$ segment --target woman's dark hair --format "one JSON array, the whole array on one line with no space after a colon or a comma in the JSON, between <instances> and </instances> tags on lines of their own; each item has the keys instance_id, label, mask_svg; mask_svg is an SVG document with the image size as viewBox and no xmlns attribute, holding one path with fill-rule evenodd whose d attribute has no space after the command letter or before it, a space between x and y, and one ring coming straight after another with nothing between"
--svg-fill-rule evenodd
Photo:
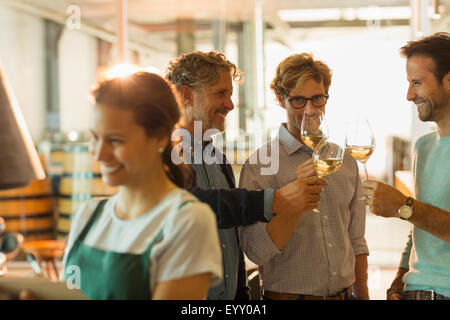
<instances>
[{"instance_id":1,"label":"woman's dark hair","mask_svg":"<svg viewBox=\"0 0 450 320\"><path fill-rule=\"evenodd\" d=\"M175 86L158 75L152 73L140 71L125 77L119 77L103 81L91 92L96 104L100 104L108 106L126 109L134 112L136 122L145 129L147 136L152 137L169 137L169 142L162 154L162 160L167 174L170 180L180 187L189 189L193 186L194 180L193 170L187 164L175 165L172 161L171 157L173 146L171 139L171 134L180 119L180 100L177 92Z\"/></svg>"}]
</instances>

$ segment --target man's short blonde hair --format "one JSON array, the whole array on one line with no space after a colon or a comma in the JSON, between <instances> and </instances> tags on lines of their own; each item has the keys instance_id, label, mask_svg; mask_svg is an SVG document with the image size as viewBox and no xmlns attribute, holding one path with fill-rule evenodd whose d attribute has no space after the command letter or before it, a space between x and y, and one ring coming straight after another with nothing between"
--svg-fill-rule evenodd
<instances>
[{"instance_id":1,"label":"man's short blonde hair","mask_svg":"<svg viewBox=\"0 0 450 320\"><path fill-rule=\"evenodd\" d=\"M331 84L332 73L329 67L321 61L314 59L312 54L304 53L299 54L294 54L286 58L278 65L275 76L271 83L271 88L274 93L280 96L288 96L290 91L298 86L300 86L307 80L313 79L320 83L323 83L325 90L327 93Z\"/></svg>"}]
</instances>

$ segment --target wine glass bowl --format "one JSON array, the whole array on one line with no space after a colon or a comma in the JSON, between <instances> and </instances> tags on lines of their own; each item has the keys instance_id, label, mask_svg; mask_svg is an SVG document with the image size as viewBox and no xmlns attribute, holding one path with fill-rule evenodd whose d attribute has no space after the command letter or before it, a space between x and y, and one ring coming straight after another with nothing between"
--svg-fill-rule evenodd
<instances>
[{"instance_id":1,"label":"wine glass bowl","mask_svg":"<svg viewBox=\"0 0 450 320\"><path fill-rule=\"evenodd\" d=\"M323 112L319 112L309 113L304 112L301 125L301 137L304 144L313 150L315 150L319 143L324 139L328 139L328 129Z\"/></svg>"},{"instance_id":2,"label":"wine glass bowl","mask_svg":"<svg viewBox=\"0 0 450 320\"><path fill-rule=\"evenodd\" d=\"M354 159L362 163L365 163L369 158L373 152L375 147L373 146L346 146L346 148Z\"/></svg>"},{"instance_id":3,"label":"wine glass bowl","mask_svg":"<svg viewBox=\"0 0 450 320\"><path fill-rule=\"evenodd\" d=\"M316 171L319 178L321 178L327 175L338 171L343 161L345 151L342 147L335 143L327 141L322 141L315 150L313 154L313 159L314 167Z\"/></svg>"},{"instance_id":4,"label":"wine glass bowl","mask_svg":"<svg viewBox=\"0 0 450 320\"><path fill-rule=\"evenodd\" d=\"M366 165L367 161L374 151L376 144L372 129L367 119L365 119L346 123L346 131L345 146L351 156L356 160L363 164L366 178L368 181L368 175Z\"/></svg>"},{"instance_id":5,"label":"wine glass bowl","mask_svg":"<svg viewBox=\"0 0 450 320\"><path fill-rule=\"evenodd\" d=\"M312 156L313 160L314 167L319 178L323 178L325 176L335 172L339 170L343 162L345 151L343 147L338 144L324 139L319 144L314 151ZM313 209L313 212L319 213L318 209Z\"/></svg>"},{"instance_id":6,"label":"wine glass bowl","mask_svg":"<svg viewBox=\"0 0 450 320\"><path fill-rule=\"evenodd\" d=\"M339 169L341 164L342 164L343 159L333 158L329 158L325 159L314 159L314 166L319 178L325 177L324 176L335 172Z\"/></svg>"}]
</instances>

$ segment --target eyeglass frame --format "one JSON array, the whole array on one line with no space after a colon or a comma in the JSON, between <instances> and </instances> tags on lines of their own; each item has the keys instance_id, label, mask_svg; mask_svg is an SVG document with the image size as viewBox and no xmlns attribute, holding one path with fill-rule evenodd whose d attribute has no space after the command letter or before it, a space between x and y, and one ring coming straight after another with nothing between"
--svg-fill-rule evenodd
<instances>
[{"instance_id":1,"label":"eyeglass frame","mask_svg":"<svg viewBox=\"0 0 450 320\"><path fill-rule=\"evenodd\" d=\"M301 96L291 96L285 95L285 96L290 104L294 109L301 109L305 107L307 105L308 101L311 101L311 105L316 108L320 108L326 105L329 95L327 94L324 95L320 94L318 95L316 95L310 98L308 98ZM301 98L305 100L305 104L304 105L300 107L296 107L292 104L292 100L296 98ZM314 105L313 100L313 99L317 97L325 97L325 103L322 105L318 106Z\"/></svg>"}]
</instances>

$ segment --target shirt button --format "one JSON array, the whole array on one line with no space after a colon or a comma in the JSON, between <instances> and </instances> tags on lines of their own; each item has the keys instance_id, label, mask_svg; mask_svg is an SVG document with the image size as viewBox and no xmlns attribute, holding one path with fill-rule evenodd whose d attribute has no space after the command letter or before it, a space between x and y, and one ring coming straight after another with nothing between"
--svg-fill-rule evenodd
<instances>
[{"instance_id":1,"label":"shirt button","mask_svg":"<svg viewBox=\"0 0 450 320\"><path fill-rule=\"evenodd\" d=\"M323 218L326 219L327 219L327 215L324 215Z\"/></svg>"},{"instance_id":2,"label":"shirt button","mask_svg":"<svg viewBox=\"0 0 450 320\"><path fill-rule=\"evenodd\" d=\"M332 244L330 243L327 244L329 245L327 246L332 247Z\"/></svg>"},{"instance_id":3,"label":"shirt button","mask_svg":"<svg viewBox=\"0 0 450 320\"><path fill-rule=\"evenodd\" d=\"M222 244L222 247L225 248L226 248L226 244Z\"/></svg>"},{"instance_id":4,"label":"shirt button","mask_svg":"<svg viewBox=\"0 0 450 320\"><path fill-rule=\"evenodd\" d=\"M335 276L338 274L335 272L333 272L332 275Z\"/></svg>"},{"instance_id":5,"label":"shirt button","mask_svg":"<svg viewBox=\"0 0 450 320\"><path fill-rule=\"evenodd\" d=\"M229 276L227 273L225 276L228 280Z\"/></svg>"}]
</instances>

